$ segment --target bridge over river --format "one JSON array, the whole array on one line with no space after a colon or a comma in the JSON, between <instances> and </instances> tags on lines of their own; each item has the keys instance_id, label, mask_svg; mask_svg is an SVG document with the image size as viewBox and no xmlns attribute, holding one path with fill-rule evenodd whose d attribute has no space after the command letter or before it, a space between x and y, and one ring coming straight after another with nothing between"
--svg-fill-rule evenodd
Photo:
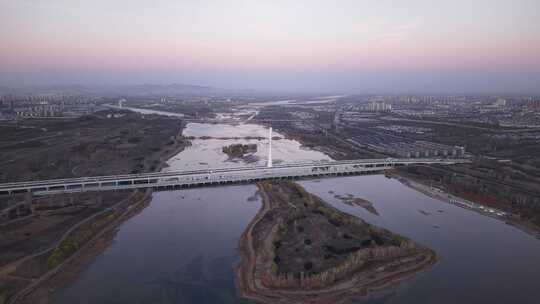
<instances>
[{"instance_id":1,"label":"bridge over river","mask_svg":"<svg viewBox=\"0 0 540 304\"><path fill-rule=\"evenodd\" d=\"M97 191L120 190L126 189L147 188L161 189L237 183L252 182L269 179L283 179L309 177L318 177L373 173L391 169L395 167L418 164L430 165L435 164L448 165L469 162L465 159L404 159L389 158L385 159L365 159L342 161L326 161L285 164L270 166L238 167L232 168L220 168L203 170L149 173L88 177L8 183L0 184L0 195L11 195L21 193L31 193L37 195Z\"/></svg>"}]
</instances>

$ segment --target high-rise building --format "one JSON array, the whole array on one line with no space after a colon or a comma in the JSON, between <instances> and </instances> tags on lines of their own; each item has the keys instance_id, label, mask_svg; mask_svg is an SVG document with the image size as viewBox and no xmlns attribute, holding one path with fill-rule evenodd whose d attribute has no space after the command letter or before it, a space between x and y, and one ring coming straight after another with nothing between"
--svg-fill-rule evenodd
<instances>
[{"instance_id":1,"label":"high-rise building","mask_svg":"<svg viewBox=\"0 0 540 304\"><path fill-rule=\"evenodd\" d=\"M392 105L385 102L371 102L364 106L363 109L370 112L390 112L392 109Z\"/></svg>"},{"instance_id":2,"label":"high-rise building","mask_svg":"<svg viewBox=\"0 0 540 304\"><path fill-rule=\"evenodd\" d=\"M507 102L506 99L500 98L498 98L495 103L495 106L500 107L505 107Z\"/></svg>"}]
</instances>

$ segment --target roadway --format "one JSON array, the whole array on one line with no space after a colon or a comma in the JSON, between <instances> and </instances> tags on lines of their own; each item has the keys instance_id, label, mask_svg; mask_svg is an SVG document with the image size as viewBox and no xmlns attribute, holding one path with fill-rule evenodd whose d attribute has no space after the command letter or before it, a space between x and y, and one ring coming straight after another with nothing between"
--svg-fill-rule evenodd
<instances>
[{"instance_id":1,"label":"roadway","mask_svg":"<svg viewBox=\"0 0 540 304\"><path fill-rule=\"evenodd\" d=\"M448 165L470 161L465 159L402 159L388 158L386 159L368 159L341 161L327 161L281 164L270 168L263 166L222 168L199 170L163 172L71 178L35 181L17 182L0 184L0 195L9 195L18 193L49 194L94 191L100 191L145 188L184 187L242 182L254 182L265 179L286 178L298 178L302 177L359 174L386 170L395 167L416 164L430 165L435 164Z\"/></svg>"}]
</instances>

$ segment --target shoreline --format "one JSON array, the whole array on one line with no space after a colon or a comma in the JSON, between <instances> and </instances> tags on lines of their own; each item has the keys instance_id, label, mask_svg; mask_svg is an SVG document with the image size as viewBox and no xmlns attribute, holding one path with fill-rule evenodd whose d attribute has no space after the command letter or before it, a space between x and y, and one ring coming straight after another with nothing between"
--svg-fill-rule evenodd
<instances>
[{"instance_id":1,"label":"shoreline","mask_svg":"<svg viewBox=\"0 0 540 304\"><path fill-rule=\"evenodd\" d=\"M94 235L84 242L81 248L75 251L54 268L33 279L30 284L13 294L7 299L6 304L23 303L35 303L39 298L39 303L45 304L54 303L54 294L56 290L65 286L74 280L101 254L107 249L112 242L119 228L123 223L144 210L150 204L153 192L150 188L143 192L143 197L136 199L130 203L134 196L141 192L137 190L131 191L127 198L75 224L67 230L65 234L51 247L36 254L23 258L22 262L18 266L14 268L13 272L17 271L17 267L21 266L24 262L39 258L45 255L51 255L70 234L83 224L97 222L96 217L108 211L118 208L122 208L122 204L128 203L123 212L102 228ZM159 164L154 171L158 172L169 166L167 161L184 150L191 142L182 137L184 126L178 132L175 145L171 148L166 146L157 158ZM156 158L151 157L143 161L149 161L156 160Z\"/></svg>"},{"instance_id":2,"label":"shoreline","mask_svg":"<svg viewBox=\"0 0 540 304\"><path fill-rule=\"evenodd\" d=\"M319 152L322 153L328 157L333 160L346 160L351 152L337 149L335 147L329 146L322 144L315 144L307 142L303 137L297 134L292 134L289 130L279 127L273 126L274 131L282 135L284 139L298 141L296 142L300 143L301 148ZM265 127L272 126L271 124L259 124Z\"/></svg>"},{"instance_id":3,"label":"shoreline","mask_svg":"<svg viewBox=\"0 0 540 304\"><path fill-rule=\"evenodd\" d=\"M107 247L111 244L114 236L122 223L129 219L148 206L152 196L152 191L145 191L143 197L136 199L125 207L125 211L119 215L82 245L82 247L74 252L57 266L45 273L9 299L8 303L36 303L34 297L39 298L40 303L53 303L54 292L74 280L87 266L91 264L98 255L105 251ZM122 208L121 204L134 200L134 195L138 192L133 192L130 197L109 208L111 209ZM62 237L58 244L69 237L71 232L78 227L74 227ZM81 226L81 222L75 226ZM48 251L54 251L56 247ZM91 222L93 219L84 221ZM109 211L105 209L103 212Z\"/></svg>"},{"instance_id":4,"label":"shoreline","mask_svg":"<svg viewBox=\"0 0 540 304\"><path fill-rule=\"evenodd\" d=\"M353 297L365 297L370 293L396 284L418 273L432 268L438 261L436 254L430 248L409 255L398 257L386 264L377 262L361 271L353 271L344 278L331 283L331 284L314 289L279 288L266 286L263 282L263 277L256 277L265 271L259 268L263 267L258 257L261 253L254 248L254 230L268 212L272 210L269 194L258 184L262 201L261 207L253 219L242 234L239 241L239 251L242 259L234 269L235 277L235 282L238 292L242 297L262 303L303 303L307 301L311 303L342 303ZM263 240L258 239L258 242L267 243L274 233L268 233ZM271 231L275 232L278 226L274 226ZM389 268L385 273L379 271Z\"/></svg>"},{"instance_id":5,"label":"shoreline","mask_svg":"<svg viewBox=\"0 0 540 304\"><path fill-rule=\"evenodd\" d=\"M460 204L459 201L471 201L468 199L451 194L449 195L457 201L457 203L450 203L447 196L443 196L433 189L424 189L430 186L423 182L404 175L394 170L389 175L390 177L398 179L401 183L410 188L420 192L426 195L439 200L477 213L486 216L502 221L506 224L514 227L519 230L540 240L540 227L528 221L520 219L517 215L505 212L506 216L502 217L486 210L495 209L475 202L474 203L485 208L484 210L477 208L469 207L464 204ZM290 134L287 130L282 130L276 127L275 129L283 134L288 139L297 140L304 147L321 152L333 159L339 160L342 159L348 159L347 155L355 152L351 151L347 153L334 148L334 147L322 144L313 145L306 142L302 136L294 134ZM411 183L419 184L417 185L412 185Z\"/></svg>"},{"instance_id":6,"label":"shoreline","mask_svg":"<svg viewBox=\"0 0 540 304\"><path fill-rule=\"evenodd\" d=\"M464 204L454 203L449 202L449 196L455 200L463 200L468 201L468 199L444 192L444 195L423 182L410 177L395 171L388 175L404 185L412 189L430 197L438 200L444 203L454 205L459 207L496 220L501 221L508 225L512 226L521 231L539 240L540 240L540 227L534 226L528 222L514 218L508 215L502 216L477 208L472 208ZM481 206L481 204L475 203Z\"/></svg>"}]
</instances>

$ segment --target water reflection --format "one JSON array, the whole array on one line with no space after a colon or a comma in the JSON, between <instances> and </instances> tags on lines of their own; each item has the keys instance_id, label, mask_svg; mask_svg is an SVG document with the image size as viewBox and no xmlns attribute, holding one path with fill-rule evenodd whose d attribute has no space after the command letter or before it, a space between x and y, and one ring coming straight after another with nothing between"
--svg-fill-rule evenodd
<instances>
[{"instance_id":1,"label":"water reflection","mask_svg":"<svg viewBox=\"0 0 540 304\"><path fill-rule=\"evenodd\" d=\"M360 217L373 224L378 225L406 236L435 250L440 258L440 262L430 271L423 273L401 283L396 289L396 295L392 296L374 294L370 303L536 303L540 296L537 282L540 277L540 241L499 220L484 216L456 206L433 199L403 185L396 180L388 179L381 175L371 176L334 178L299 182L309 191L314 193L341 210ZM367 199L372 202L380 215L376 215L361 207L344 204L335 194L343 196L349 194ZM336 194L328 193L329 188ZM417 211L422 209L426 214Z\"/></svg>"},{"instance_id":2,"label":"water reflection","mask_svg":"<svg viewBox=\"0 0 540 304\"><path fill-rule=\"evenodd\" d=\"M112 245L101 255L73 282L56 293L57 303L244 303L236 297L233 269L238 260L238 238L261 205L254 185L214 187L155 193L151 204L142 212L122 225ZM368 303L536 303L540 296L538 285L540 262L540 241L502 222L428 197L384 176L356 176L302 181L304 187L343 211L359 216L369 222L406 236L436 250L442 259L432 270L422 273L395 286L369 296ZM221 152L221 147L228 144L254 142L246 140L195 140L192 146L169 161L171 171L199 167L239 166L227 161L227 156ZM265 128L254 125L233 126L190 124L186 130L187 136L266 136ZM301 149L299 142L281 140L274 143L276 157L290 161L330 159L322 153ZM351 195L371 201L378 214L360 206L345 204L341 198ZM258 163L265 164L265 143L261 140Z\"/></svg>"},{"instance_id":3,"label":"water reflection","mask_svg":"<svg viewBox=\"0 0 540 304\"><path fill-rule=\"evenodd\" d=\"M232 270L238 259L237 247L239 237L260 206L259 197L254 195L257 189L254 185L235 186L191 189L187 190L155 193L152 203L142 212L122 225L113 242L76 280L56 293L57 303L223 303L243 303L243 300L237 298Z\"/></svg>"},{"instance_id":4,"label":"water reflection","mask_svg":"<svg viewBox=\"0 0 540 304\"><path fill-rule=\"evenodd\" d=\"M236 256L225 256L219 257L207 262L203 254L199 254L188 263L172 273L164 273L149 283L157 286L160 291L160 303L245 303L241 299L237 299L235 293L234 282L230 275L230 267L236 260Z\"/></svg>"}]
</instances>

